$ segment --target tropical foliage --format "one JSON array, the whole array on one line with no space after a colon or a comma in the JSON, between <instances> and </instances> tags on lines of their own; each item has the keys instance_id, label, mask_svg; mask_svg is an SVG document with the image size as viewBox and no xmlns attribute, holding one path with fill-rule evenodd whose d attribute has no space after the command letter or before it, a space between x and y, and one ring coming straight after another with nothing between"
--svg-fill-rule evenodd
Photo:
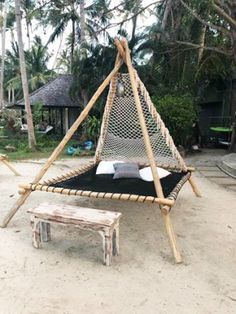
<instances>
[{"instance_id":1,"label":"tropical foliage","mask_svg":"<svg viewBox=\"0 0 236 314\"><path fill-rule=\"evenodd\" d=\"M209 89L216 90L225 90L231 96L227 98L228 113L233 116L236 109L236 82L235 78L236 58L236 6L234 0L201 0L177 0L141 1L127 0L116 2L105 0L86 1L82 0L62 0L48 1L22 0L22 17L25 27L25 34L28 43L25 48L26 67L30 92L36 89L58 73L70 73L75 77L71 89L71 97L80 99L82 108L111 69L115 59L116 51L113 42L113 36L124 36L128 39L135 65L155 102L164 115L170 110L171 114L168 123L173 133L179 137L176 127L175 123L185 128L185 133L190 131L190 125L184 122L196 120L196 106L206 95ZM11 35L11 44L6 53L4 83L6 99L11 94L10 100L22 98L22 88L20 79L19 56L18 47L14 38L14 3L10 0L7 21L7 33ZM104 98L90 115L100 118L104 107ZM173 106L174 102L183 109L183 117L176 122L176 113ZM52 57L49 51L58 41L60 42ZM39 29L45 33L43 37L32 35ZM53 57L54 63L50 65ZM148 20L148 26L144 25ZM186 141L182 138L180 142Z\"/></svg>"}]
</instances>

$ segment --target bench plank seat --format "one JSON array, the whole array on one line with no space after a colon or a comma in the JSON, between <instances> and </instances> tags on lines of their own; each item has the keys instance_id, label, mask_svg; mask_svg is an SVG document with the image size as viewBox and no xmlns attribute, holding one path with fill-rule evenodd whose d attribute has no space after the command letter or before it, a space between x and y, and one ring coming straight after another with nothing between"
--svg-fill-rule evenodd
<instances>
[{"instance_id":1,"label":"bench plank seat","mask_svg":"<svg viewBox=\"0 0 236 314\"><path fill-rule=\"evenodd\" d=\"M95 209L81 207L62 204L55 204L43 203L38 206L27 211L27 212L31 214L32 236L32 243L35 248L39 248L41 244L41 239L45 242L51 240L50 227L50 223L57 223L67 225L74 225L79 228L85 230L90 230L99 232L103 239L104 260L104 264L109 265L111 264L111 255L118 255L119 249L119 220L122 215L121 213Z\"/></svg>"}]
</instances>

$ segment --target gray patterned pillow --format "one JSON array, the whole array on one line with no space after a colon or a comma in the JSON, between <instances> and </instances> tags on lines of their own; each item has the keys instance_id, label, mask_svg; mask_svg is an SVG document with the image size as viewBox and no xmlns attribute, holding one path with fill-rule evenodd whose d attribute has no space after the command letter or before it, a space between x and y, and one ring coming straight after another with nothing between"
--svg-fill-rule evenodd
<instances>
[{"instance_id":1,"label":"gray patterned pillow","mask_svg":"<svg viewBox=\"0 0 236 314\"><path fill-rule=\"evenodd\" d=\"M115 170L115 175L114 173L113 179L131 178L136 178L141 179L139 172L139 169L138 164L132 163L118 163L113 165Z\"/></svg>"}]
</instances>

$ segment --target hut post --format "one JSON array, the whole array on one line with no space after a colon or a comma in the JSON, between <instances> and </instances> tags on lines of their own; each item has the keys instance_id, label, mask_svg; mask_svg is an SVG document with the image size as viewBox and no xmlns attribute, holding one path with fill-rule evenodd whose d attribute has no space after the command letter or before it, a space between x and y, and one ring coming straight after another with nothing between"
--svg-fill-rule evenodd
<instances>
[{"instance_id":1,"label":"hut post","mask_svg":"<svg viewBox=\"0 0 236 314\"><path fill-rule=\"evenodd\" d=\"M62 137L64 133L63 122L63 108L60 108L60 118L61 132Z\"/></svg>"},{"instance_id":2,"label":"hut post","mask_svg":"<svg viewBox=\"0 0 236 314\"><path fill-rule=\"evenodd\" d=\"M69 109L67 106L65 109L65 132L67 132L69 128Z\"/></svg>"}]
</instances>

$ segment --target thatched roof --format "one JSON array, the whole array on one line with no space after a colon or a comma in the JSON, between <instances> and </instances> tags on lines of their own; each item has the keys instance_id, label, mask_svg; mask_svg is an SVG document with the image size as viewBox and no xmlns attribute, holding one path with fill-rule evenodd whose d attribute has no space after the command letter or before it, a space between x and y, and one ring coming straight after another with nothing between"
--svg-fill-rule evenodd
<instances>
[{"instance_id":1,"label":"thatched roof","mask_svg":"<svg viewBox=\"0 0 236 314\"><path fill-rule=\"evenodd\" d=\"M75 100L72 100L69 92L73 79L72 75L68 74L60 75L56 78L50 81L46 84L30 94L30 99L31 105L41 102L45 107L79 107L80 104L79 99ZM24 106L24 99L17 102L16 106Z\"/></svg>"}]
</instances>

